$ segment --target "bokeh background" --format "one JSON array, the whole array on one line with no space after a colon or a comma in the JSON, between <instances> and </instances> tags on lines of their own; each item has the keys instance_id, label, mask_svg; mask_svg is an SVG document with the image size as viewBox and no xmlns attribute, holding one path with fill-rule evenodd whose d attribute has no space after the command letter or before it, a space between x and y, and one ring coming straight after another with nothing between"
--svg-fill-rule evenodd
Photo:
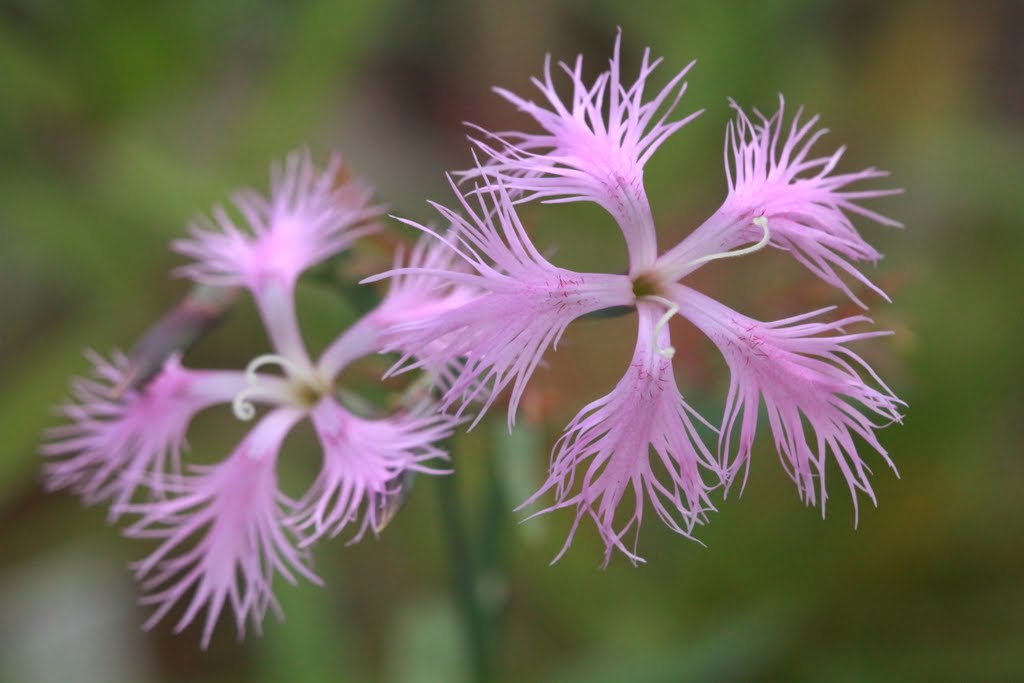
<instances>
[{"instance_id":1,"label":"bokeh background","mask_svg":"<svg viewBox=\"0 0 1024 683\"><path fill-rule=\"evenodd\" d=\"M683 107L707 111L659 150L646 175L663 245L675 242L717 206L724 194L721 148L730 95L744 105L772 110L778 92L820 114L831 131L824 145L849 144L844 169L881 165L907 193L872 205L906 224L906 231L858 224L886 256L874 273L895 303L870 298L874 319L897 335L861 349L909 405L905 424L882 433L901 477L874 459L879 508L864 507L856 531L847 492L833 484L828 517L802 506L763 434L746 492L726 501L699 535L707 548L674 536L650 517L639 542L648 563L636 569L618 557L603 571L597 535L585 527L565 559L549 567L570 521L567 514L521 524L512 507L540 482L549 446L575 411L613 386L628 361L636 318L577 323L534 381L521 427L509 438L499 417L457 442L454 486L477 594L493 614L494 680L555 682L1024 680L1024 391L1022 288L1024 284L1024 4L1014 2L772 0L761 2L477 2L473 0L346 2L170 2L2 0L0 21L0 680L7 682L313 681L458 682L472 680L459 605L452 598L452 547L437 482L420 480L406 507L378 541L321 543L316 565L328 585L279 588L287 619L238 644L228 623L203 653L195 628L175 637L170 621L147 633L126 564L147 552L106 525L104 512L39 488L37 443L72 374L86 370L81 350L127 347L187 289L167 271L180 262L165 248L197 210L206 210L240 185L265 186L269 162L304 144L320 159L337 148L395 212L426 221L426 199L450 200L443 173L470 163L463 120L502 130L525 122L488 89L495 83L525 93L546 52L566 60L583 51L594 74L606 61L617 27L623 27L625 63L634 69L645 45L666 59L655 84L697 58ZM777 254L765 253L704 268L695 285L758 318L786 315L845 300ZM531 206L524 214L538 242L566 267L620 270L626 259L613 223L596 208ZM701 337L677 320L678 374L683 391L714 421L720 413L727 374ZM266 348L254 313L245 303L189 357L194 364L239 367ZM351 320L358 305L321 281L301 288L301 313L314 347ZM242 430L225 412L203 417L190 437L197 459L224 455ZM351 276L385 265L387 240L362 245L341 267ZM287 445L299 467L316 463L313 443L301 433ZM380 363L369 362L351 380L372 393Z\"/></svg>"}]
</instances>

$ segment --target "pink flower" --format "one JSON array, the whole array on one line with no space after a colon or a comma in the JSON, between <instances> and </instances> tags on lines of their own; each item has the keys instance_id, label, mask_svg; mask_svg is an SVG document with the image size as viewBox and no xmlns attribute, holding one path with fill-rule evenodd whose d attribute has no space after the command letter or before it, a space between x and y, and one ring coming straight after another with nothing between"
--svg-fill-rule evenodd
<instances>
[{"instance_id":1,"label":"pink flower","mask_svg":"<svg viewBox=\"0 0 1024 683\"><path fill-rule=\"evenodd\" d=\"M336 535L352 524L359 539L368 528L378 533L393 511L391 504L408 473L443 473L431 464L448 456L433 444L450 436L458 420L425 403L376 420L357 415L336 400L338 375L353 361L383 349L392 327L440 314L470 298L459 286L416 287L416 275L397 278L382 303L334 340L317 363L310 360L297 322L293 286L304 269L336 254L368 229L366 221L376 215L365 189L339 178L340 160L334 159L324 173L316 173L307 155L291 155L284 170L275 169L270 200L246 193L236 203L249 224L244 232L218 210L217 229L193 229L193 239L176 242L175 248L198 259L179 271L204 284L246 286L258 303L273 351L251 360L244 372L185 369L174 356L146 386L121 392L134 378L127 358L116 354L112 363L94 356L97 379L78 379L71 384L74 401L62 409L70 423L52 430L42 452L53 459L45 474L50 487L75 489L89 503L112 499L111 515L138 515L125 533L132 537L161 539L160 547L134 568L147 593L144 602L158 606L147 624L154 625L179 601L188 604L175 629L182 630L205 609L202 643L205 648L222 610L230 604L240 635L247 619L258 627L268 608L277 609L271 586L277 573L293 583L298 575L317 582L305 548L325 534ZM227 459L210 467L182 465L185 435L192 418L205 408L228 403L240 420L254 419L257 403L269 408ZM309 417L324 450L320 473L299 501L282 495L275 471L281 445L294 424ZM420 266L449 264L447 248L423 242L414 249L410 262ZM280 368L280 375L263 372L268 365Z\"/></svg>"},{"instance_id":2,"label":"pink flower","mask_svg":"<svg viewBox=\"0 0 1024 683\"><path fill-rule=\"evenodd\" d=\"M234 204L245 221L245 229L241 229L223 207L215 207L212 220L202 217L189 227L191 238L174 241L173 249L195 260L178 271L194 281L216 286L246 285L256 296L270 281L291 287L305 269L348 248L358 238L373 230L371 221L379 215L381 209L370 204L372 190L360 182L346 179L340 156L333 156L325 170L318 174L308 151L290 153L283 165L272 166L270 197L265 197L252 190L235 192Z\"/></svg>"},{"instance_id":3,"label":"pink flower","mask_svg":"<svg viewBox=\"0 0 1024 683\"><path fill-rule=\"evenodd\" d=\"M461 371L444 393L442 409L454 407L460 416L474 398L483 398L485 410L505 387L512 385L509 415L510 427L526 384L549 346L556 346L564 330L574 319L603 308L632 302L633 296L627 276L577 273L551 265L534 247L519 220L507 191L500 187L481 193L479 209L474 209L453 183L465 217L441 205L434 205L445 220L457 228L450 240L437 237L456 254L467 268L447 269L429 265L395 269L366 280L372 281L391 276L434 276L480 294L437 314L395 326L392 348L407 350L400 364L410 368L449 366L461 358ZM410 221L403 221L428 233L430 229ZM417 358L413 359L413 349L419 349Z\"/></svg>"},{"instance_id":4,"label":"pink flower","mask_svg":"<svg viewBox=\"0 0 1024 683\"><path fill-rule=\"evenodd\" d=\"M632 362L624 377L611 393L587 405L568 425L556 448L547 482L524 505L531 504L553 488L557 502L540 513L567 507L575 507L576 515L569 537L555 561L567 551L579 522L586 514L593 518L606 545L605 565L614 548L622 552L633 562L644 561L635 553L645 500L649 501L659 518L674 532L690 538L694 525L705 521L705 512L715 509L708 498L709 488L700 475L700 466L714 469L714 462L690 418L695 418L713 430L684 400L678 389L670 360L658 350L668 346L668 327L655 325L660 312L653 304L641 301L636 304L640 321L638 339ZM625 522L616 522L618 508L628 488L631 494L631 508ZM632 530L634 537L632 548L626 546L623 537ZM577 468L586 468L577 482Z\"/></svg>"},{"instance_id":5,"label":"pink flower","mask_svg":"<svg viewBox=\"0 0 1024 683\"><path fill-rule=\"evenodd\" d=\"M735 102L730 102L738 117L727 126L725 153L729 194L721 207L689 236L658 259L657 269L665 279L675 281L689 274L713 256L761 239L762 232L752 219L762 217L770 227L770 244L786 251L818 277L843 291L864 308L863 304L839 276L848 274L886 299L886 295L853 266L850 261L877 262L882 256L860 236L846 212L864 216L884 225L896 227L898 223L860 205L857 201L901 193L900 189L849 190L844 188L855 183L889 175L872 167L853 173L833 173L846 148L841 147L829 156L809 158L813 146L828 130L816 127L818 116L801 123L801 111L797 112L784 136L784 103L781 95L779 110L769 119L758 113L760 124L753 123Z\"/></svg>"},{"instance_id":6,"label":"pink flower","mask_svg":"<svg viewBox=\"0 0 1024 683\"><path fill-rule=\"evenodd\" d=\"M480 392L484 399L477 418L493 403L495 393L511 384L510 425L527 383L547 348L554 345L572 320L600 309L626 305L638 308L638 342L631 368L611 393L583 408L555 446L548 480L527 504L552 491L556 501L541 513L567 507L576 510L571 532L557 559L566 551L582 518L592 518L606 547L605 560L616 549L637 563L636 540L646 500L671 530L688 537L712 507L707 494L720 482L705 482L709 470L727 486L749 461L759 399L764 399L780 456L808 502L824 500L823 471L829 453L853 490L871 494L866 463L857 455L854 437L860 437L889 463L868 414L892 423L901 404L846 343L881 333L845 334L839 327L866 319L797 324L821 311L773 323L757 323L677 282L709 261L753 253L770 244L787 251L819 277L857 298L840 276L845 273L874 288L851 263L877 260L880 255L861 238L847 214L858 214L891 226L895 223L859 205L860 200L892 194L892 190L849 190L849 184L886 175L873 169L844 174L834 173L842 152L816 158L809 151L824 131L814 131L817 117L801 124L799 113L785 133L782 111L755 124L737 107L738 121L728 128L726 150L728 197L719 210L680 244L658 257L653 218L643 186L643 167L659 145L694 116L669 120L683 92L687 67L645 102L646 84L658 62L645 51L636 82L622 84L618 37L609 68L588 85L583 79L581 61L561 66L569 81L568 97L559 95L547 61L543 80L534 81L544 98L543 106L499 89L498 93L534 118L542 132L489 134L474 143L489 158L461 176L476 183L477 209L454 187L465 218L435 204L444 219L462 228L459 241L442 240L470 266L470 273L432 268L396 269L379 277L418 273L447 283L472 285L480 295L445 314L395 328L395 347L421 348L441 338L449 341L427 355L436 362L465 363L461 375L445 389L442 405L463 412ZM514 205L538 199L548 201L593 201L612 214L627 242L629 275L575 273L554 266L541 257L520 221ZM718 459L712 458L692 420L705 423L683 400L672 372L668 320L677 313L691 320L718 345L734 373L719 436ZM799 426L804 418L816 434L813 448ZM732 448L737 422L740 448Z\"/></svg>"},{"instance_id":7,"label":"pink flower","mask_svg":"<svg viewBox=\"0 0 1024 683\"><path fill-rule=\"evenodd\" d=\"M441 242L435 241L431 235L423 235L406 256L401 246L396 251L393 270L403 272L391 279L387 294L377 306L344 332L325 350L317 364L319 372L326 375L336 375L352 361L382 348L391 347L397 339L393 331L407 323L431 319L463 305L477 296L478 292L464 283L439 283L435 277L422 274L437 271L461 271L457 257ZM419 365L442 379L450 377L451 368L445 364L432 364L429 360ZM409 358L425 355L426 350L416 345L392 350L402 351ZM443 344L435 341L429 348L436 351ZM454 239L455 231L448 233Z\"/></svg>"},{"instance_id":8,"label":"pink flower","mask_svg":"<svg viewBox=\"0 0 1024 683\"><path fill-rule=\"evenodd\" d=\"M46 464L44 480L50 489L70 488L90 505L111 499L111 515L116 516L118 505L128 502L150 472L181 471L181 451L187 447L185 436L188 425L197 413L211 406L229 401L246 386L243 373L227 371L198 372L184 368L177 356L170 358L158 375L144 387L127 391L119 396L115 393L129 367L129 361L122 353L115 353L110 361L91 351L88 355L94 367L95 378L79 378L72 382L73 401L64 405L60 411L70 420L68 424L50 429L42 453L53 460Z\"/></svg>"},{"instance_id":9,"label":"pink flower","mask_svg":"<svg viewBox=\"0 0 1024 683\"><path fill-rule=\"evenodd\" d=\"M278 490L275 466L281 443L292 426L302 417L301 411L278 408L259 421L230 457L213 467L194 467L195 475L166 477L158 483L167 498L123 506L125 510L141 517L124 532L130 537L162 539L159 547L146 559L135 564L135 573L148 593L141 602L158 606L147 623L147 628L156 624L174 605L192 595L174 630L179 632L194 620L205 606L206 610L201 643L207 647L222 607L229 603L241 637L248 618L258 630L268 607L280 611L272 592L272 579L277 573L293 584L297 574L318 584L320 580L307 566L308 558L296 548L282 516L295 505Z\"/></svg>"},{"instance_id":10,"label":"pink flower","mask_svg":"<svg viewBox=\"0 0 1024 683\"><path fill-rule=\"evenodd\" d=\"M630 276L652 264L657 255L655 229L643 182L643 167L660 145L669 137L700 114L701 110L676 120L670 120L687 87L683 80L693 62L676 75L651 100L643 101L647 80L662 60L651 60L649 49L644 52L636 81L627 87L621 80L620 33L616 39L608 71L603 72L588 86L582 75L582 56L578 56L573 66L558 64L570 80L572 93L567 103L559 95L552 76L550 56L545 62L543 81L532 79L547 107L522 98L500 87L494 91L531 116L545 131L541 133L482 133L494 142L472 140L490 159L486 165L463 174L466 178L481 177L488 189L498 180L508 191L523 193L522 201L542 199L552 202L592 201L606 209L616 220L625 237L630 258Z\"/></svg>"},{"instance_id":11,"label":"pink flower","mask_svg":"<svg viewBox=\"0 0 1024 683\"><path fill-rule=\"evenodd\" d=\"M819 500L824 515L826 498L825 465L829 455L837 464L851 492L856 513L858 490L877 503L868 478L870 469L856 451L855 435L876 451L889 466L896 470L874 431L900 420L901 403L860 356L845 346L849 343L890 334L884 331L845 333L846 326L871 322L869 318L856 316L829 322L807 322L832 309L824 309L769 323L762 323L742 315L704 295L682 285L674 285L672 297L683 315L697 326L719 347L732 373L722 426L719 456L726 486L730 485L741 468L746 481L760 400L764 401L775 444L785 470L796 483L801 499L810 505ZM809 424L815 438L812 447L803 422ZM732 437L739 425L738 444L733 448ZM875 424L866 413L873 413L881 422ZM863 380L865 374L877 387Z\"/></svg>"},{"instance_id":12,"label":"pink flower","mask_svg":"<svg viewBox=\"0 0 1024 683\"><path fill-rule=\"evenodd\" d=\"M235 207L245 220L246 229L239 229L227 211L220 207L213 209L213 220L201 217L189 228L191 238L174 241L172 248L195 261L179 269L178 273L198 283L222 287L244 285L253 294L268 333L279 352L303 358L308 366L309 360L294 315L292 296L295 281L304 270L347 249L355 240L375 230L370 220L379 215L380 209L369 204L371 190L358 181L344 180L341 157L333 157L325 171L318 175L308 152L293 152L283 165L273 166L270 198L266 198L251 190L236 192L234 200Z\"/></svg>"},{"instance_id":13,"label":"pink flower","mask_svg":"<svg viewBox=\"0 0 1024 683\"><path fill-rule=\"evenodd\" d=\"M442 415L407 413L383 420L368 420L355 416L333 400L325 399L314 408L310 417L324 451L324 463L318 478L297 507L293 522L296 529L306 533L305 546L327 532L333 536L343 530L349 522L361 519L360 526L352 542L358 541L369 528L376 532L386 524L382 514L392 496L400 494L401 478L408 473L446 474L448 470L439 470L426 463L447 458L446 453L431 444L450 437L453 422Z\"/></svg>"}]
</instances>

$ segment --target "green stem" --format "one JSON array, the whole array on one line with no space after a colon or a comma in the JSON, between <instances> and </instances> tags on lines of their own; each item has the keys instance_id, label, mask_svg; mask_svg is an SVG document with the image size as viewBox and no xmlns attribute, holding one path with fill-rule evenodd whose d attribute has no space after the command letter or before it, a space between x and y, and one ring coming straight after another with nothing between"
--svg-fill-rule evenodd
<instances>
[{"instance_id":1,"label":"green stem","mask_svg":"<svg viewBox=\"0 0 1024 683\"><path fill-rule=\"evenodd\" d=\"M466 529L461 517L455 476L454 474L437 477L441 519L447 543L451 571L453 596L461 614L473 677L475 683L489 683L493 680L491 675L492 659L490 654L488 618L479 600L477 591L478 579L474 560L469 545Z\"/></svg>"},{"instance_id":2,"label":"green stem","mask_svg":"<svg viewBox=\"0 0 1024 683\"><path fill-rule=\"evenodd\" d=\"M482 602L487 619L488 641L493 648L492 653L495 658L499 657L500 644L503 640L503 615L506 602L506 585L507 549L506 536L508 529L507 497L501 479L496 457L487 458L486 470L486 496L481 506L479 537L479 580L483 579L484 589L478 599Z\"/></svg>"}]
</instances>

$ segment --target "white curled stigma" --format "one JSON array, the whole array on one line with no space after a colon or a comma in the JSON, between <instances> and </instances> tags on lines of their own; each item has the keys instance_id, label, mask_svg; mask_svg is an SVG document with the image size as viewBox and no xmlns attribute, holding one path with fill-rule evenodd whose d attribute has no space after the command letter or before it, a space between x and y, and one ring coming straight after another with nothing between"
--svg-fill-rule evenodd
<instances>
[{"instance_id":1,"label":"white curled stigma","mask_svg":"<svg viewBox=\"0 0 1024 683\"><path fill-rule=\"evenodd\" d=\"M257 372L260 368L269 365L278 365L290 376L301 376L303 372L301 367L286 357L276 354L264 354L256 357L246 366L245 373L246 380L251 385L259 384L259 376Z\"/></svg>"},{"instance_id":2,"label":"white curled stigma","mask_svg":"<svg viewBox=\"0 0 1024 683\"><path fill-rule=\"evenodd\" d=\"M762 215L753 218L752 223L763 230L763 235L760 241L753 245L732 251L722 252L701 257L687 264L687 268L715 260L736 257L754 253L764 248L769 242L771 236L767 217Z\"/></svg>"},{"instance_id":3,"label":"white curled stigma","mask_svg":"<svg viewBox=\"0 0 1024 683\"><path fill-rule=\"evenodd\" d=\"M767 217L762 215L751 219L754 225L761 228L763 232L761 239L755 244L732 251L721 252L704 256L688 263L687 267L694 266L714 260L741 256L757 252L767 246L770 240L771 236ZM666 307L666 311L655 324L653 331L656 345L658 336L674 315L678 314L680 309L678 305L669 299L656 295L646 295L644 299L656 302ZM675 348L670 345L664 347L656 346L656 353L666 359L672 359L675 354Z\"/></svg>"},{"instance_id":4,"label":"white curled stigma","mask_svg":"<svg viewBox=\"0 0 1024 683\"><path fill-rule=\"evenodd\" d=\"M260 393L261 387L249 387L239 392L232 400L232 410L236 418L242 421L250 421L256 415L256 409L250 398Z\"/></svg>"},{"instance_id":5,"label":"white curled stigma","mask_svg":"<svg viewBox=\"0 0 1024 683\"><path fill-rule=\"evenodd\" d=\"M666 326L671 318L678 313L679 309L678 305L670 300L660 296L654 295L650 295L644 298L663 304L667 308L666 312L661 316L654 326L653 335L656 343L661 330ZM666 359L672 359L675 354L675 348L670 345L665 347L656 347L657 354Z\"/></svg>"},{"instance_id":6,"label":"white curled stigma","mask_svg":"<svg viewBox=\"0 0 1024 683\"><path fill-rule=\"evenodd\" d=\"M273 396L273 391L262 383L258 370L266 365L278 365L291 377L302 375L302 368L289 359L277 354L264 354L253 359L246 367L244 373L247 387L239 392L232 400L232 410L237 419L244 421L250 421L256 415L256 409L251 399L260 395Z\"/></svg>"}]
</instances>

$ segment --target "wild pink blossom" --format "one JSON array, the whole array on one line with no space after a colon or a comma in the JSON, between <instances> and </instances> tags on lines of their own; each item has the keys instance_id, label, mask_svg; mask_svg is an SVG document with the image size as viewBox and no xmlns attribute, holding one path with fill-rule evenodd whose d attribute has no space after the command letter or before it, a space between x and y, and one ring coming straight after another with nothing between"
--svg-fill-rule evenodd
<instances>
[{"instance_id":1,"label":"wild pink blossom","mask_svg":"<svg viewBox=\"0 0 1024 683\"><path fill-rule=\"evenodd\" d=\"M283 439L302 415L301 411L281 407L260 420L227 459L211 467L193 467L190 476L173 475L156 480L164 498L124 506L125 510L140 516L125 532L129 537L161 539L159 547L144 560L135 564L135 573L148 593L141 602L158 606L146 624L148 628L158 623L174 605L192 595L174 630L179 631L195 620L201 610L206 609L201 644L207 647L219 615L226 602L230 604L240 636L244 634L247 617L258 630L268 607L280 611L272 592L272 579L277 573L293 584L298 574L318 584L320 580L307 565L309 557L297 549L283 515L295 504L279 491L276 476L277 455Z\"/></svg>"},{"instance_id":2,"label":"wild pink blossom","mask_svg":"<svg viewBox=\"0 0 1024 683\"><path fill-rule=\"evenodd\" d=\"M331 398L325 398L314 407L309 415L324 452L324 462L317 480L295 508L294 528L305 535L304 546L325 534L336 535L352 521L361 519L359 528L353 540L359 540L368 529L375 531L384 526L382 516L388 497L395 495L395 484L401 476L411 472L433 474L442 473L427 462L447 459L446 453L432 444L451 436L453 421L433 414L403 413L384 420L368 420L353 414Z\"/></svg>"},{"instance_id":3,"label":"wild pink blossom","mask_svg":"<svg viewBox=\"0 0 1024 683\"><path fill-rule=\"evenodd\" d=\"M457 406L456 414L461 415L474 398L482 397L485 409L504 388L511 385L509 420L510 427L527 382L549 346L556 346L564 330L574 319L609 306L632 303L633 296L629 279L623 275L583 274L555 267L536 250L525 231L506 192L500 187L481 193L478 207L474 208L453 183L463 214L434 203L441 216L456 229L446 238L437 238L463 261L459 269L418 266L396 269L368 279L372 281L393 275L412 276L439 276L451 283L479 293L464 303L438 314L395 326L392 348L408 350L399 364L408 367L446 366L461 360L459 375L447 389L442 400L442 410ZM408 220L404 222L429 232L427 228ZM411 349L420 349L415 360Z\"/></svg>"},{"instance_id":4,"label":"wild pink blossom","mask_svg":"<svg viewBox=\"0 0 1024 683\"><path fill-rule=\"evenodd\" d=\"M175 629L185 628L205 609L202 643L206 647L222 609L229 606L241 635L247 620L258 627L268 608L277 609L271 586L276 574L293 583L298 576L320 582L309 566L308 546L324 535L336 535L353 524L356 539L382 528L390 515L390 501L402 492L403 479L409 472L438 473L437 464L448 456L434 444L450 435L458 421L423 401L381 419L358 415L335 399L338 375L353 361L383 349L391 327L441 313L472 298L466 288L446 286L417 287L416 274L397 278L381 304L340 335L314 364L305 347L295 311L294 284L305 269L338 253L372 228L378 210L369 204L369 191L358 183L341 179L340 159L334 158L324 172L317 172L307 154L296 153L275 170L269 199L246 191L235 202L245 222L241 229L224 210L216 209L214 222L198 221L190 239L177 241L174 248L196 260L178 271L202 284L246 287L258 303L273 352L254 358L243 371L185 369L176 355L146 385L128 389L130 361L118 353L109 361L93 354L96 378L72 381L73 400L62 409L69 422L51 431L43 452L50 460L44 474L49 487L72 489L90 503L110 500L112 516L128 514L138 517L126 530L127 536L160 539L158 549L133 567L147 593L142 602L157 606L147 625L157 623L176 603L188 604ZM242 421L257 418L257 403L267 408L229 457L213 466L184 465L185 435L192 418L204 409L227 404ZM294 501L278 488L276 469L281 444L294 425L305 417L311 421L322 446L322 469L305 494ZM408 265L452 267L445 248L422 242L414 248ZM269 365L280 369L280 375L264 372Z\"/></svg>"},{"instance_id":5,"label":"wild pink blossom","mask_svg":"<svg viewBox=\"0 0 1024 683\"><path fill-rule=\"evenodd\" d=\"M181 471L181 451L186 447L185 435L190 422L198 412L217 404L231 401L246 385L243 373L228 371L195 371L182 367L178 355L168 359L160 373L142 389L130 389L122 397L114 394L129 367L129 361L123 354L115 352L110 360L90 351L87 355L94 367L94 377L74 379L71 386L73 400L62 406L62 412L71 422L48 430L42 453L51 458L44 471L46 485L51 488L70 488L88 504L111 501L111 518L116 517L120 505L129 501L150 472Z\"/></svg>"},{"instance_id":6,"label":"wild pink blossom","mask_svg":"<svg viewBox=\"0 0 1024 683\"><path fill-rule=\"evenodd\" d=\"M254 296L268 334L278 353L301 358L305 366L310 364L294 314L293 289L300 274L308 268L346 249L357 239L376 229L369 220L380 214L380 208L370 204L371 190L359 181L342 181L341 157L333 156L324 172L318 174L307 152L295 152L288 157L284 165L274 165L269 199L249 189L235 193L234 204L245 221L245 229L240 229L223 206L214 208L212 219L200 217L189 228L191 238L174 241L173 248L194 261L177 271L196 282L221 287L244 285Z\"/></svg>"},{"instance_id":7,"label":"wild pink blossom","mask_svg":"<svg viewBox=\"0 0 1024 683\"><path fill-rule=\"evenodd\" d=\"M499 87L494 91L534 119L545 131L536 135L516 132L490 133L480 128L485 138L472 140L489 158L487 166L464 173L465 178L483 177L485 187L498 180L511 191L524 194L520 201L542 199L548 202L593 201L610 212L623 232L629 253L631 276L652 265L657 254L654 224L643 184L643 166L665 140L701 113L697 111L679 119L669 121L688 86L683 80L694 61L675 76L650 101L643 101L648 78L662 60L651 60L649 49L644 52L637 80L627 88L621 81L620 39L616 40L609 68L588 85L582 76L583 60L579 55L572 67L562 62L559 66L570 79L572 92L569 102L562 101L552 75L550 55L545 61L544 80L532 79L549 109Z\"/></svg>"},{"instance_id":8,"label":"wild pink blossom","mask_svg":"<svg viewBox=\"0 0 1024 683\"><path fill-rule=\"evenodd\" d=\"M695 525L704 521L706 512L714 509L699 468L714 468L713 461L692 421L706 422L684 401L676 383L670 359L658 350L669 345L668 327L656 323L661 312L650 302L638 301L639 332L635 351L627 373L611 393L587 405L569 424L555 448L548 482L523 505L530 504L553 488L557 502L541 513L566 507L576 508L572 531L556 560L567 550L574 532L584 515L592 516L606 545L605 564L614 548L624 553L632 562L643 561L635 552L645 500L649 501L659 518L674 531L689 538ZM625 522L616 522L617 510L629 488L631 505ZM633 530L633 545L628 548L622 537ZM585 470L577 483L577 468Z\"/></svg>"},{"instance_id":9,"label":"wild pink blossom","mask_svg":"<svg viewBox=\"0 0 1024 683\"><path fill-rule=\"evenodd\" d=\"M730 101L737 119L727 125L725 155L728 195L721 207L686 238L659 258L656 268L666 280L676 281L697 269L712 256L761 239L763 230L752 221L762 217L770 227L770 244L791 253L795 259L822 280L841 289L857 303L864 306L840 276L848 274L886 299L884 293L852 265L851 261L876 263L882 256L860 236L847 213L856 214L895 228L901 224L858 204L860 200L899 194L899 189L846 190L853 183L889 176L887 172L872 168L850 173L833 173L846 148L842 146L829 156L813 157L810 150L828 130L817 127L818 115L801 122L802 110L797 111L786 131L783 99L780 94L778 111L769 118L757 113L759 123L754 123L735 102Z\"/></svg>"},{"instance_id":10,"label":"wild pink blossom","mask_svg":"<svg viewBox=\"0 0 1024 683\"><path fill-rule=\"evenodd\" d=\"M890 334L886 331L845 332L847 327L872 321L864 316L853 316L825 323L814 321L832 307L764 324L736 312L713 299L682 285L672 286L672 299L680 308L680 313L705 333L721 351L731 371L731 381L723 417L719 455L726 487L742 468L746 479L756 427L759 401L764 401L770 426L783 467L797 485L801 499L812 505L819 501L824 515L826 497L825 474L828 455L836 462L850 490L856 512L858 491L876 502L868 477L870 468L857 453L855 435L877 452L888 466L895 468L874 430L900 420L900 402L859 354L844 346L849 343ZM803 422L807 422L815 439L810 442ZM738 443L733 451L732 437L739 426ZM862 374L872 379L877 387L864 382ZM873 414L880 422L874 423L868 415Z\"/></svg>"},{"instance_id":11,"label":"wild pink blossom","mask_svg":"<svg viewBox=\"0 0 1024 683\"><path fill-rule=\"evenodd\" d=\"M879 254L860 237L849 216L854 213L890 226L896 223L861 206L860 201L894 191L849 189L852 184L886 175L876 169L836 174L842 150L819 158L810 151L825 131L816 129L817 116L801 123L799 112L787 128L781 101L777 114L752 120L733 103L738 119L726 129L726 167L728 194L721 208L682 242L659 257L653 218L643 183L643 168L659 146L697 114L674 115L685 89L686 67L652 97L644 97L658 61L645 51L635 81L623 79L619 37L607 69L589 83L583 79L582 57L560 66L568 80L568 95L560 94L548 59L542 79L535 79L541 104L498 88L498 93L534 119L542 132L482 132L474 142L486 159L460 176L472 185L467 192L453 186L464 217L435 203L441 217L463 229L459 240L443 240L469 267L469 273L432 268L396 269L379 277L417 274L476 288L478 297L441 315L396 327L393 347L419 348L440 338L453 340L428 353L433 364L464 362L461 376L444 389L443 406L466 410L476 393L484 397L479 415L493 403L495 393L511 384L510 426L527 382L547 351L575 318L600 309L626 305L638 308L638 345L631 365L613 392L583 408L556 445L547 481L528 504L553 491L556 501L542 512L568 507L576 512L564 553L584 516L594 520L609 556L614 549L639 562L636 540L646 500L670 529L688 537L710 509L709 491L730 481L749 461L759 401L764 400L780 457L807 502L823 501L825 459L834 459L852 489L873 496L854 438L859 437L890 462L874 431L899 418L899 402L848 343L881 333L844 333L841 326L866 321L855 317L833 322L804 322L823 310L772 323L757 323L677 282L710 261L753 253L770 244L787 251L812 272L859 301L841 276L847 275L878 291L852 263L877 261ZM517 216L516 204L531 201L592 201L609 212L625 237L629 260L628 275L576 273L554 266L542 257ZM694 423L706 423L682 400L670 365L674 353L666 323L677 313L689 319L718 345L732 370L732 382L714 459ZM815 436L812 443L802 430L801 419L809 421ZM732 447L739 426L739 448Z\"/></svg>"}]
</instances>

